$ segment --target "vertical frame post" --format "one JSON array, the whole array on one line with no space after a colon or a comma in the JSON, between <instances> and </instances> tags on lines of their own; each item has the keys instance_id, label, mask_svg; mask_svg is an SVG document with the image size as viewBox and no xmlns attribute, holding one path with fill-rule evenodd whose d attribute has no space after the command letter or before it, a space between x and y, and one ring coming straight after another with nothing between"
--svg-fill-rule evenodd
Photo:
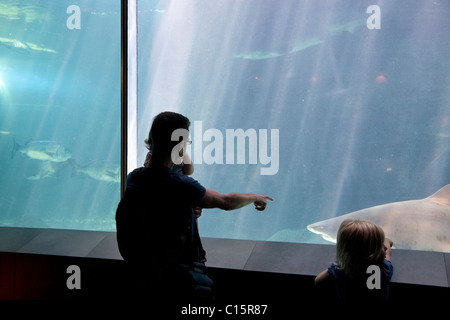
<instances>
[{"instance_id":1,"label":"vertical frame post","mask_svg":"<svg viewBox=\"0 0 450 320\"><path fill-rule=\"evenodd\" d=\"M128 0L121 0L121 160L121 198L122 198L126 187L127 167L127 156L128 152L127 147L128 114L128 43Z\"/></svg>"},{"instance_id":2,"label":"vertical frame post","mask_svg":"<svg viewBox=\"0 0 450 320\"><path fill-rule=\"evenodd\" d=\"M138 72L137 68L138 52L138 5L137 0L121 0L121 80L121 174L121 198L126 188L126 181L127 173L134 169L138 165L137 156L137 135L138 129L137 125L138 105Z\"/></svg>"}]
</instances>

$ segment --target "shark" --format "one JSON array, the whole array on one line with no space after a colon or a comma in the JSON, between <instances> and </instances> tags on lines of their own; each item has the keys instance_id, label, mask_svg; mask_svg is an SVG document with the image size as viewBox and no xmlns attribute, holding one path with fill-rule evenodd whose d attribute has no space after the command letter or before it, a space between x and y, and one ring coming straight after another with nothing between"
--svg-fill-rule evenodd
<instances>
[{"instance_id":1,"label":"shark","mask_svg":"<svg viewBox=\"0 0 450 320\"><path fill-rule=\"evenodd\" d=\"M384 204L367 208L308 225L307 228L310 232L321 235L323 239L335 243L338 229L341 223L347 219L357 219L370 221L377 224L383 228L386 236L394 242L394 247L400 249L407 249L446 252L450 252L450 184L447 184L436 192L428 197L423 199L402 201Z\"/></svg>"},{"instance_id":2,"label":"shark","mask_svg":"<svg viewBox=\"0 0 450 320\"><path fill-rule=\"evenodd\" d=\"M367 20L361 19L351 20L347 22L341 24L337 24L331 25L325 33L321 36L312 36L299 39L295 42L291 50L287 52L282 52L266 51L260 50L252 52L246 53L238 53L233 55L233 58L238 58L250 60L260 60L280 57L298 52L324 43L327 37L334 36L347 32L353 33L357 28L365 24Z\"/></svg>"}]
</instances>

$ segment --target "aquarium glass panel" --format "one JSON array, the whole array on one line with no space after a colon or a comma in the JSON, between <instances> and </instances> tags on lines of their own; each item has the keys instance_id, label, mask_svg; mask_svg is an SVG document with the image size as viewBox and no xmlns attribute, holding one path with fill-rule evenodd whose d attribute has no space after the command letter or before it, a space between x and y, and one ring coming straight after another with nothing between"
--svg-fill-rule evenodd
<instances>
[{"instance_id":1,"label":"aquarium glass panel","mask_svg":"<svg viewBox=\"0 0 450 320\"><path fill-rule=\"evenodd\" d=\"M115 230L114 212L120 197L120 0L35 0L31 1L1 0L0 5L0 163L0 226L99 230Z\"/></svg>"},{"instance_id":2,"label":"aquarium glass panel","mask_svg":"<svg viewBox=\"0 0 450 320\"><path fill-rule=\"evenodd\" d=\"M137 165L142 165L147 152L144 143L154 115L166 110L181 112L191 120L190 154L195 167L193 177L206 187L221 192L252 192L266 194L275 199L264 212L257 212L251 205L236 211L204 210L199 222L200 235L211 237L313 243L332 243L340 220L323 221L351 213L348 217L374 221L382 226L397 248L450 251L450 187L431 197L438 190L450 183L450 23L450 7L446 1L397 1L232 0L158 1L140 0L138 4L138 138Z\"/></svg>"}]
</instances>

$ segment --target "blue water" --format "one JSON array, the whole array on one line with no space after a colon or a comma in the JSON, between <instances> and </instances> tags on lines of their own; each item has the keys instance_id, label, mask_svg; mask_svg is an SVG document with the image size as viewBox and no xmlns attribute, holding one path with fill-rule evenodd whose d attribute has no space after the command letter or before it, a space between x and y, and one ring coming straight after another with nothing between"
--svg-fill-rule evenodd
<instances>
[{"instance_id":1,"label":"blue water","mask_svg":"<svg viewBox=\"0 0 450 320\"><path fill-rule=\"evenodd\" d=\"M257 212L250 206L233 212L206 209L199 221L201 235L210 237L307 242L324 242L320 237L305 230L308 224L372 206L398 201L424 198L450 182L450 110L448 106L450 75L449 5L445 2L411 1L215 1L138 1L138 146L137 165L142 165L146 152L144 143L153 117L160 111L171 110L183 113L191 120L192 155L202 140L202 152L212 142L193 135L194 121L201 121L203 132L213 128L225 137L226 129L279 130L278 171L272 175L261 175L262 163L250 164L248 153L245 164L205 164L194 158L195 178L206 187L221 192L255 192L269 195L275 199L263 213ZM72 151L74 162L84 167L105 167L106 162L118 163L120 156L120 1L78 1L81 11L81 30L68 30L66 25L68 1L34 1L25 7L17 1L5 1L0 7L0 37L34 43L57 52L31 52L4 44L0 46L1 103L0 134L1 164L0 225L99 230L114 230L114 211L120 196L119 183L96 179L80 172L74 175L72 165L62 168L58 176L29 180L43 163L18 154L10 160L13 138L22 145L30 139L58 141ZM368 30L366 8L374 4L381 8L381 29ZM5 13L6 6L15 6L30 14L13 17Z\"/></svg>"},{"instance_id":2,"label":"blue water","mask_svg":"<svg viewBox=\"0 0 450 320\"><path fill-rule=\"evenodd\" d=\"M114 211L120 196L120 184L95 179L73 168L91 167L120 161L120 39L120 1L81 2L81 29L69 30L65 24L70 14L65 12L72 1L2 1L0 8L0 72L1 81L0 96L0 144L2 169L0 179L0 224L6 226L15 226L107 230L114 230ZM57 169L54 174L47 176L49 163L27 157L19 152L11 159L14 138L21 146L32 140L55 141L71 151L73 164ZM90 12L106 12L106 8L112 12L107 15L95 15ZM20 41L23 45L13 45L5 39ZM51 166L59 166L53 161Z\"/></svg>"}]
</instances>

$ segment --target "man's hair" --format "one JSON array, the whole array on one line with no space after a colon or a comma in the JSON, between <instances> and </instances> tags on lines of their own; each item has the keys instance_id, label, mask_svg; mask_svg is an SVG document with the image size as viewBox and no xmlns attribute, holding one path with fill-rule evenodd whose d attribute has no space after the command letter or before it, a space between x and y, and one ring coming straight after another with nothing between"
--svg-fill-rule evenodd
<instances>
[{"instance_id":1,"label":"man's hair","mask_svg":"<svg viewBox=\"0 0 450 320\"><path fill-rule=\"evenodd\" d=\"M361 273L365 273L367 266L374 264L378 265L383 262L385 257L384 248L384 243L385 235L383 229L379 226L369 221L355 220L344 220L341 224L338 231L336 248L337 262L340 268L344 270L347 274L356 276Z\"/></svg>"},{"instance_id":2,"label":"man's hair","mask_svg":"<svg viewBox=\"0 0 450 320\"><path fill-rule=\"evenodd\" d=\"M170 156L172 149L182 140L172 141L171 137L173 132L178 129L183 129L188 130L190 123L188 118L178 113L172 112L162 112L154 118L148 137L145 141L146 146L152 153L152 158L156 155L159 157L163 157Z\"/></svg>"}]
</instances>

